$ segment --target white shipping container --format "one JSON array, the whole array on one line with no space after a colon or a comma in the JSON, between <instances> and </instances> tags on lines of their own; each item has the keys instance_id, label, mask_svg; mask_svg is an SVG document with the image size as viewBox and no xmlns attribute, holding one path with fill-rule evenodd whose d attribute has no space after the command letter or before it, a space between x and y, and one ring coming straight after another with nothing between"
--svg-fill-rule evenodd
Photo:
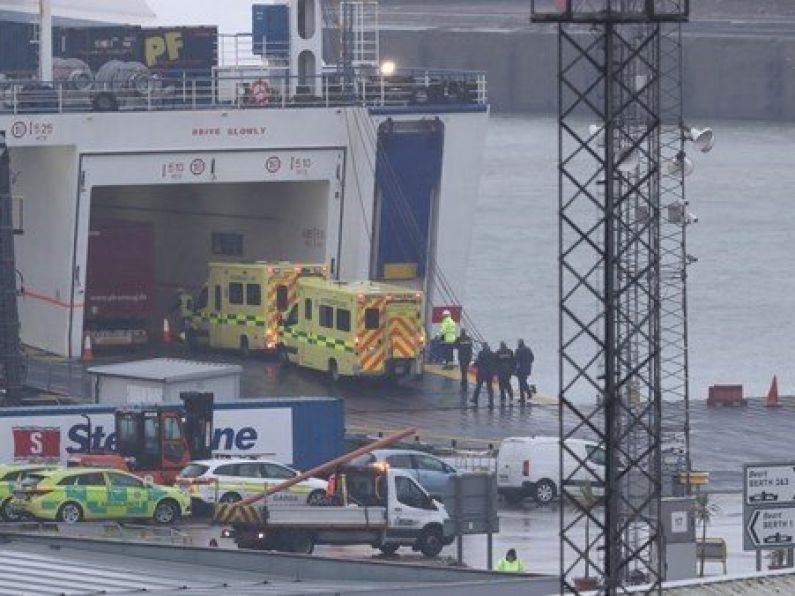
<instances>
[{"instance_id":1,"label":"white shipping container","mask_svg":"<svg viewBox=\"0 0 795 596\"><path fill-rule=\"evenodd\" d=\"M242 373L242 367L238 365L196 362L176 359L160 358L139 361L92 367L87 370L93 376L92 389L92 398L95 403L106 405L181 404L180 393L187 392L205 392L214 394L216 402L238 400L240 396L240 377Z\"/></svg>"}]
</instances>

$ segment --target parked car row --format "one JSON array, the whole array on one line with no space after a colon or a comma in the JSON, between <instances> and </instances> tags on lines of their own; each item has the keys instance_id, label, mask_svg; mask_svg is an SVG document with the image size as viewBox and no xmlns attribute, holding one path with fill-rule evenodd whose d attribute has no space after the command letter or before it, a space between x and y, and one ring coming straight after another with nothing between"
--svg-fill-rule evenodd
<instances>
[{"instance_id":1,"label":"parked car row","mask_svg":"<svg viewBox=\"0 0 795 596\"><path fill-rule=\"evenodd\" d=\"M44 464L0 465L0 516L5 521L17 521L28 518L70 523L86 520L131 519L148 519L160 524L168 524L191 515L197 505L212 506L217 503L232 503L262 492L298 475L298 471L277 462L247 459L215 459L192 462L183 469L174 486L160 485L131 473L113 468L83 467L65 467ZM323 502L328 484L325 480L310 478L270 497L273 502L298 505L311 505Z\"/></svg>"},{"instance_id":2,"label":"parked car row","mask_svg":"<svg viewBox=\"0 0 795 596\"><path fill-rule=\"evenodd\" d=\"M236 459L207 459L192 462L180 472L173 487L159 485L124 471L108 468L64 468L40 464L18 465L0 465L0 517L6 521L15 521L27 517L70 523L101 519L149 519L161 524L168 524L187 516L200 507L209 508L218 503L234 503L263 492L298 475L298 470L270 460L240 458ZM497 491L508 503L516 503L532 497L538 504L547 505L560 496L561 461L558 437L511 437L502 442L496 461ZM459 472L452 465L437 457L421 451L397 449L379 449L355 459L348 465L353 468L385 467L412 478L435 499L443 499L446 495L449 478ZM598 497L603 486L606 455L603 448L593 441L568 439L563 464L563 475L569 485L590 485ZM322 505L327 498L328 482L318 478L309 478L269 497L272 502L293 505Z\"/></svg>"}]
</instances>

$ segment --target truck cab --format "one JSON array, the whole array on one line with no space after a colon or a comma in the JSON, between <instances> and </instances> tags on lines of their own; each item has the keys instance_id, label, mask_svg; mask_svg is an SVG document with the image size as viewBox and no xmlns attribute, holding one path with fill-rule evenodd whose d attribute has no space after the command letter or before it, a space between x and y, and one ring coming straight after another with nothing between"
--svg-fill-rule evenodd
<instances>
[{"instance_id":1,"label":"truck cab","mask_svg":"<svg viewBox=\"0 0 795 596\"><path fill-rule=\"evenodd\" d=\"M240 548L275 550L310 554L316 544L339 545L366 544L392 555L401 547L409 547L429 558L437 556L444 546L453 542L453 537L449 532L448 514L444 506L430 497L426 491L411 477L399 471L373 468L359 469L346 468L335 473L330 481L331 496L323 505L304 507L264 504L260 515L261 523L235 523L231 533Z\"/></svg>"},{"instance_id":2,"label":"truck cab","mask_svg":"<svg viewBox=\"0 0 795 596\"><path fill-rule=\"evenodd\" d=\"M185 411L173 406L157 406L119 409L115 414L116 452L92 452L71 455L66 464L71 467L89 467L112 468L130 472L142 477L150 477L156 484L173 484L180 471L193 459L203 459L211 456L211 440L213 432L213 394L188 393L182 395L185 405Z\"/></svg>"}]
</instances>

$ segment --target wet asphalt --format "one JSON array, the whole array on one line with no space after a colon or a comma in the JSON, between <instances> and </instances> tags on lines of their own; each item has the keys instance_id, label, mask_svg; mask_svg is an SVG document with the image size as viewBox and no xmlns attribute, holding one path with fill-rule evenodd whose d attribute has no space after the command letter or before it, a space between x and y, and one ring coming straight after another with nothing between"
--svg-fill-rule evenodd
<instances>
[{"instance_id":1,"label":"wet asphalt","mask_svg":"<svg viewBox=\"0 0 795 596\"><path fill-rule=\"evenodd\" d=\"M500 440L508 436L559 435L558 406L543 405L521 406L515 402L500 403L496 398L494 408L489 408L484 394L477 406L470 402L472 386L468 392L461 392L458 380L427 374L420 380L397 384L386 381L360 379L344 380L334 385L324 374L281 365L267 357L240 358L235 353L201 352L191 357L199 360L240 364L243 368L241 395L246 399L331 396L344 399L348 433L373 433L411 427L417 428L420 441L444 446L456 440L459 445L478 447L498 446ZM705 400L691 403L691 449L695 469L710 471L712 491L741 491L741 476L743 463L795 459L790 453L790 439L795 429L795 397L781 397L779 408L766 408L761 398L749 398L746 406L730 407L707 407ZM80 365L44 356L33 354L29 362L31 384L77 393L81 387L88 387ZM158 356L183 357L189 356L179 345L165 350L161 348L145 352L107 354L98 357L94 364ZM681 404L665 404L672 417L682 417ZM554 388L539 387L543 394L555 395ZM591 408L591 404L582 404L583 409Z\"/></svg>"}]
</instances>

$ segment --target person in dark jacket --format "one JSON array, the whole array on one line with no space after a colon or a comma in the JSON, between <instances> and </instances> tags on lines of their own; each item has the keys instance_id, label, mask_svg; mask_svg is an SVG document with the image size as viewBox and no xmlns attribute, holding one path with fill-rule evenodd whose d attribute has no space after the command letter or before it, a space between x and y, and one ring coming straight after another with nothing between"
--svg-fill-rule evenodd
<instances>
[{"instance_id":1,"label":"person in dark jacket","mask_svg":"<svg viewBox=\"0 0 795 596\"><path fill-rule=\"evenodd\" d=\"M484 343L476 359L475 364L477 368L476 385L471 402L477 405L481 389L485 383L487 389L489 400L489 405L493 406L494 395L493 384L493 379L495 372L495 355L491 350L488 344Z\"/></svg>"},{"instance_id":2,"label":"person in dark jacket","mask_svg":"<svg viewBox=\"0 0 795 596\"><path fill-rule=\"evenodd\" d=\"M506 396L513 400L513 393L510 381L515 371L516 366L514 354L512 350L508 348L505 342L500 342L500 346L498 350L495 354L497 362L497 372L499 384L500 398L501 402L506 401Z\"/></svg>"},{"instance_id":3,"label":"person in dark jacket","mask_svg":"<svg viewBox=\"0 0 795 596\"><path fill-rule=\"evenodd\" d=\"M528 383L528 379L532 373L532 368L534 360L534 355L531 349L525 345L523 339L519 339L517 348L515 353L517 369L517 376L519 384L520 402L525 404L525 400L531 399L532 395L530 387Z\"/></svg>"},{"instance_id":4,"label":"person in dark jacket","mask_svg":"<svg viewBox=\"0 0 795 596\"><path fill-rule=\"evenodd\" d=\"M457 352L458 359L461 376L461 380L460 384L462 389L466 389L468 386L468 371L472 361L473 349L473 342L467 333L465 329L462 329L455 345Z\"/></svg>"}]
</instances>

